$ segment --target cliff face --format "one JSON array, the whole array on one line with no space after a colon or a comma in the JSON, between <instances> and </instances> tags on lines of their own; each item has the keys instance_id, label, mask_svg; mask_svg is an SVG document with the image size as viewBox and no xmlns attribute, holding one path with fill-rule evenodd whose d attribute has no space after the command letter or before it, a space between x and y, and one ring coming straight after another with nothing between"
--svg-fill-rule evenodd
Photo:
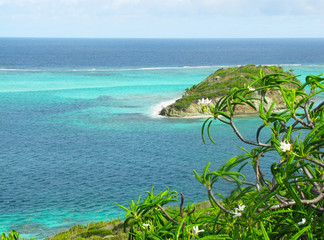
<instances>
[{"instance_id":1,"label":"cliff face","mask_svg":"<svg viewBox=\"0 0 324 240\"><path fill-rule=\"evenodd\" d=\"M186 90L183 96L174 103L164 108L160 111L160 115L171 117L191 117L208 115L208 112L203 112L198 104L198 100L204 98L208 98L212 100L211 105L215 105L216 101L228 92L232 87L247 87L254 79L250 76L258 76L260 70L262 67L264 74L279 73L283 73L288 75L292 75L292 70L285 73L281 67L271 66L263 66L248 65L225 69L220 69L209 76L200 83ZM266 99L269 107L276 99L274 110L280 110L285 109L285 102L280 92L281 91L272 91L267 93ZM238 105L235 110L235 114L254 114L258 112L248 105ZM252 96L255 97L260 98L260 92L254 92ZM258 110L259 105L259 101L253 101Z\"/></svg>"}]
</instances>

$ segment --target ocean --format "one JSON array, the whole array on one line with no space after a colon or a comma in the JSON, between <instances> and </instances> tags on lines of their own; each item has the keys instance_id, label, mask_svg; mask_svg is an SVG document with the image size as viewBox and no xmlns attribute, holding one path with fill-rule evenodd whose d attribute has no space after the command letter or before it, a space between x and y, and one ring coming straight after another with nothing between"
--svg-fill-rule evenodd
<instances>
[{"instance_id":1,"label":"ocean","mask_svg":"<svg viewBox=\"0 0 324 240\"><path fill-rule=\"evenodd\" d=\"M199 82L220 68L248 64L280 65L286 70L293 69L302 82L308 74L324 74L324 39L62 39L0 38L0 130L1 135L0 158L0 232L7 232L15 228L23 237L41 239L67 229L73 225L122 217L126 213L114 203L125 205L154 187L156 193L168 187L184 194L186 201L197 202L209 199L206 190L193 176L193 169L201 173L206 163L211 162L211 170L216 169L231 157L243 153L235 146L244 146L234 135L229 127L217 122L212 126L212 134L218 145L208 142L204 144L201 138L201 128L204 118L181 119L159 117L158 112L162 105L181 97L185 89ZM261 122L256 118L239 118L236 123L246 137L254 140L253 126ZM230 192L232 184L220 183L216 190L225 195ZM270 160L261 164L266 169L272 164ZM247 175L253 179L252 169Z\"/></svg>"}]
</instances>

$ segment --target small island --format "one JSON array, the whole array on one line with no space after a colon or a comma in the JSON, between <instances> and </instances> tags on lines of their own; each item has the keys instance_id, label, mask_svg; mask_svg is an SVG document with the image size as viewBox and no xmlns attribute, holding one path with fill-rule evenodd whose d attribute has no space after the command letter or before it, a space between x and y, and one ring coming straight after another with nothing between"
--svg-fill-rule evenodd
<instances>
[{"instance_id":1,"label":"small island","mask_svg":"<svg viewBox=\"0 0 324 240\"><path fill-rule=\"evenodd\" d=\"M208 77L198 84L186 89L184 95L169 106L162 108L159 115L170 117L197 117L205 115L209 113L202 111L198 103L199 100L203 98L207 98L211 100L211 105L215 105L216 101L229 92L232 87L247 87L254 81L253 77L258 77L261 69L264 74L284 74L288 76L294 76L293 70L284 71L282 67L278 66L245 65L236 67L224 68L219 69L214 73L208 76ZM286 105L284 100L281 95L281 91L272 91L268 93L266 99L270 106L276 98L276 103L274 110L278 111L284 109ZM236 107L235 114L240 115L257 113L257 111L251 107L246 105ZM260 98L260 93L257 91L253 93L256 98ZM258 110L258 105L259 101L255 101ZM295 81L299 81L295 78L291 79ZM252 87L258 87L256 84Z\"/></svg>"}]
</instances>

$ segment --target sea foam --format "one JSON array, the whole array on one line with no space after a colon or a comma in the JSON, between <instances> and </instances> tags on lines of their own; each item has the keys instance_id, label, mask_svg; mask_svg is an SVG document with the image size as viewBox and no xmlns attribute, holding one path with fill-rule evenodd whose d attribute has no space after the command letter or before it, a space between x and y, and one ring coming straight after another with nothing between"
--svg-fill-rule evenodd
<instances>
[{"instance_id":1,"label":"sea foam","mask_svg":"<svg viewBox=\"0 0 324 240\"><path fill-rule=\"evenodd\" d=\"M174 99L172 100L161 102L158 104L152 107L152 116L155 117L161 117L161 115L159 115L159 114L162 109L175 102L178 99Z\"/></svg>"}]
</instances>

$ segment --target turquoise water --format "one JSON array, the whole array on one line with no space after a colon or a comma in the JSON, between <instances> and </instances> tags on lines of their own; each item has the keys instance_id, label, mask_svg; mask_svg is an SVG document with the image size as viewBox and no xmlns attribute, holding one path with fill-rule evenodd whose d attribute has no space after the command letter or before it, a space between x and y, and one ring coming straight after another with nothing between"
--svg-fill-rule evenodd
<instances>
[{"instance_id":1,"label":"turquoise water","mask_svg":"<svg viewBox=\"0 0 324 240\"><path fill-rule=\"evenodd\" d=\"M193 176L192 170L202 171L207 162L211 162L211 169L214 169L233 156L243 152L235 146L242 145L227 126L216 122L212 127L213 136L219 145L203 144L200 131L204 119L174 119L159 117L157 113L162 103L181 97L185 89L201 81L220 67L237 65L235 61L231 64L223 65L213 61L210 55L208 65L199 56L204 56L209 48L198 46L200 55L196 55L190 41L189 48L178 52L177 59L170 53L176 49L174 43L166 44L166 51L160 51L147 60L150 55L148 51L137 51L130 57L138 59L131 67L129 62L123 63L119 58L119 63L109 62L109 67L99 62L96 66L90 61L83 63L76 57L67 65L50 66L56 58L46 64L32 59L45 59L42 52L32 58L29 51L25 57L29 62L7 57L8 65L4 64L0 53L0 128L2 139L0 147L0 232L7 232L13 228L25 237L43 238L67 229L74 224L82 224L124 216L124 211L113 203L126 204L154 186L156 192L168 188L184 193L186 200L197 202L207 199L207 192ZM267 59L260 54L261 63L281 63L286 70L294 69L302 81L307 74L324 74L324 65L321 59L300 64L289 60L281 62L281 58L274 57ZM247 118L239 118L236 123L246 137L253 140L255 134L248 128L261 122L257 119ZM258 53L250 50L255 46L250 44L248 50L239 45L235 50L227 51L231 57L242 48L244 53L250 51L252 55L244 56L240 51L242 65L249 62ZM225 183L217 186L217 191L227 195L232 186ZM270 166L271 160L263 162L264 169ZM222 57L225 63L230 61L225 53ZM210 48L211 52L216 51L216 47ZM155 45L149 49L154 53ZM118 49L118 54L124 49ZM80 65L72 66L76 62ZM254 177L248 172L249 177Z\"/></svg>"},{"instance_id":2,"label":"turquoise water","mask_svg":"<svg viewBox=\"0 0 324 240\"><path fill-rule=\"evenodd\" d=\"M216 140L221 139L218 146L203 145L200 136L200 129L203 119L172 119L162 118L156 115L160 103L180 97L184 89L199 82L217 69L216 68L193 68L109 71L47 72L1 72L4 81L1 87L1 115L7 115L2 121L2 127L6 128L4 134L5 145L1 151L4 158L9 159L6 163L2 162L2 168L10 177L1 183L9 182L1 198L6 203L1 209L1 231L12 229L25 233L24 236L45 237L67 228L74 224L123 217L124 212L113 204L116 202L124 204L144 193L154 185L159 191L168 186L172 189L184 192L185 196L192 201L199 201L207 199L206 193L192 175L193 168L200 172L208 161L212 161L215 168L219 166L223 161L241 152L234 147L240 144L226 126L220 125L215 128L214 136ZM295 72L304 76L310 73L317 74L324 70L318 66L294 66ZM239 119L239 125L245 134L254 136L244 129L258 119ZM221 185L219 191L225 193L227 185ZM13 133L19 127L21 131Z\"/></svg>"}]
</instances>

